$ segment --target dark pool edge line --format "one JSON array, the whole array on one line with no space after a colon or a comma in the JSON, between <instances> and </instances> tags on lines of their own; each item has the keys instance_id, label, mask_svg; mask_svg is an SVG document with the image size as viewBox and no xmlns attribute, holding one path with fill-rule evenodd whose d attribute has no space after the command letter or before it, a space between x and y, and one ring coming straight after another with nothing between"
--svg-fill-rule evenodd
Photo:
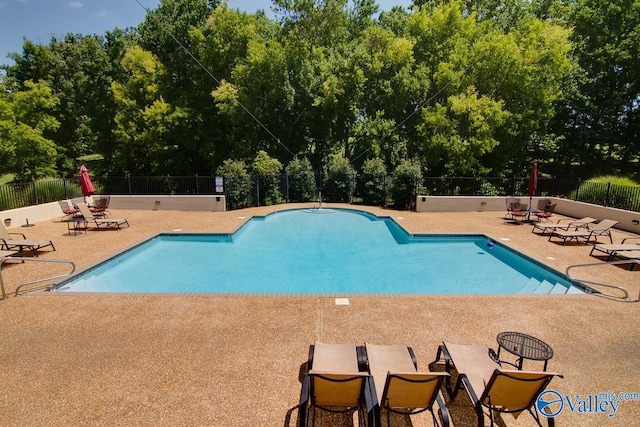
<instances>
[{"instance_id":1,"label":"dark pool edge line","mask_svg":"<svg viewBox=\"0 0 640 427\"><path fill-rule=\"evenodd\" d=\"M459 237L485 239L517 256L522 257L542 269L563 279L586 294L598 293L597 291L582 283L572 279L565 274L546 264L491 237L481 233L450 233L446 232L438 233L410 233L394 218L390 215L379 215L370 211L351 208L341 208L328 207L319 209L346 211L367 217L373 220L392 221L405 236L410 244L412 239L436 237ZM166 232L161 232L145 240L129 246L117 254L93 263L57 284L53 284L50 289L55 292L66 284L88 273L106 263L115 260L148 243L164 236L210 236L233 237L239 233L254 219L265 219L272 215L288 212L313 210L314 208L304 207L302 208L283 209L259 215L252 215L231 233L209 232L180 232L176 231ZM419 295L521 295L519 294L415 294ZM86 292L90 294L99 293L110 293L121 294L118 292ZM375 295L404 295L402 294L371 294ZM204 295L224 295L218 294L204 293ZM236 295L252 295L250 294L232 294ZM299 294L305 296L316 294ZM259 295L273 295L271 294L255 294ZM73 293L60 291L59 293ZM151 294L164 294L162 293L147 293ZM541 294L545 295L555 295L553 294Z\"/></svg>"}]
</instances>

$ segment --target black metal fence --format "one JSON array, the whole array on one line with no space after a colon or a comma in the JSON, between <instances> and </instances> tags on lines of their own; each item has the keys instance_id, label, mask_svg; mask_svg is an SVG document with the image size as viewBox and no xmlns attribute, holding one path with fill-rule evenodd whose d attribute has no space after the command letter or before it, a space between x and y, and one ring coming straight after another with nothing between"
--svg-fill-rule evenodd
<instances>
[{"instance_id":1,"label":"black metal fence","mask_svg":"<svg viewBox=\"0 0 640 427\"><path fill-rule=\"evenodd\" d=\"M219 176L197 176L113 177L94 177L92 180L98 194L127 195L162 195L166 194L185 195L202 195L227 194L224 179ZM559 197L627 210L640 211L640 186L622 186L609 183L605 184L586 182L575 179L549 178L538 178L537 196ZM528 177L524 178L424 177L421 183L416 183L416 195L449 196L526 196L528 186ZM0 185L0 210L5 210L63 200L82 196L79 178L44 179L27 183ZM284 174L278 177L278 188L283 202L290 202L289 191L294 183L291 176ZM389 177L384 177L377 187L381 193L377 199L385 203L393 202L386 193L392 182ZM354 175L353 180L355 190L349 201L359 201L363 199L363 187L360 176ZM260 182L259 177L253 177L253 185L252 204L257 205L261 199L259 192ZM316 173L316 192L309 201L317 201L317 193L322 190L323 177L321 173Z\"/></svg>"}]
</instances>

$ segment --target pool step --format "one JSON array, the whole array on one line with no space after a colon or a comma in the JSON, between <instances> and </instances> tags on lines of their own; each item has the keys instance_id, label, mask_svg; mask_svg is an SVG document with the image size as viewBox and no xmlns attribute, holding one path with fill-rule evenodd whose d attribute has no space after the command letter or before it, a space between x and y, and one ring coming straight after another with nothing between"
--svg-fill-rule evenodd
<instances>
[{"instance_id":1,"label":"pool step","mask_svg":"<svg viewBox=\"0 0 640 427\"><path fill-rule=\"evenodd\" d=\"M528 282L523 286L519 292L521 294L529 294L534 293L535 289L540 285L540 281L534 278L530 278Z\"/></svg>"},{"instance_id":2,"label":"pool step","mask_svg":"<svg viewBox=\"0 0 640 427\"><path fill-rule=\"evenodd\" d=\"M550 293L554 286L554 285L549 282L545 280L543 280L533 293L536 294L546 294Z\"/></svg>"},{"instance_id":3,"label":"pool step","mask_svg":"<svg viewBox=\"0 0 640 427\"><path fill-rule=\"evenodd\" d=\"M523 294L581 294L585 292L574 286L568 287L560 283L553 284L545 280L541 281L531 277L518 293Z\"/></svg>"},{"instance_id":4,"label":"pool step","mask_svg":"<svg viewBox=\"0 0 640 427\"><path fill-rule=\"evenodd\" d=\"M565 286L559 283L556 283L553 287L549 293L552 294L566 294L568 290L569 289Z\"/></svg>"}]
</instances>

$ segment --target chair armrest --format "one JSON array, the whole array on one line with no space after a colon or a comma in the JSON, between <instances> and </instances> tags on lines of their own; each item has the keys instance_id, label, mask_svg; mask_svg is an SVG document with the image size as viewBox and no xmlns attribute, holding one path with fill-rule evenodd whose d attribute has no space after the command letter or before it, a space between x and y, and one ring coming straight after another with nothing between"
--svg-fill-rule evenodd
<instances>
[{"instance_id":1,"label":"chair armrest","mask_svg":"<svg viewBox=\"0 0 640 427\"><path fill-rule=\"evenodd\" d=\"M12 235L16 235L20 236L25 240L26 240L26 236L22 233L11 232L8 234Z\"/></svg>"},{"instance_id":2,"label":"chair armrest","mask_svg":"<svg viewBox=\"0 0 640 427\"><path fill-rule=\"evenodd\" d=\"M462 385L464 384L464 387L470 399L474 406L480 401L480 400L472 386L469 380L465 374L461 374L459 373L455 388L452 397L451 395L452 400L456 397Z\"/></svg>"},{"instance_id":3,"label":"chair armrest","mask_svg":"<svg viewBox=\"0 0 640 427\"><path fill-rule=\"evenodd\" d=\"M624 239L623 239L621 243L623 244L628 240L640 240L640 237L628 237Z\"/></svg>"},{"instance_id":4,"label":"chair armrest","mask_svg":"<svg viewBox=\"0 0 640 427\"><path fill-rule=\"evenodd\" d=\"M366 347L364 346L356 346L356 351L358 363L358 370L361 372L369 372L368 357L366 351Z\"/></svg>"},{"instance_id":5,"label":"chair armrest","mask_svg":"<svg viewBox=\"0 0 640 427\"><path fill-rule=\"evenodd\" d=\"M313 366L314 348L314 344L311 344L309 347L308 360L308 364L307 366L308 370L311 370Z\"/></svg>"}]
</instances>

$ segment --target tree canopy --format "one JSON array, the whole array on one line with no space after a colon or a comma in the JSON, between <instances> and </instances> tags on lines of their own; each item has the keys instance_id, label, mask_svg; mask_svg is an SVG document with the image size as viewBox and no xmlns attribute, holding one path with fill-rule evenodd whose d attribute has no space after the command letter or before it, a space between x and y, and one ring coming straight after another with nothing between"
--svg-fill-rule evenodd
<instances>
[{"instance_id":1,"label":"tree canopy","mask_svg":"<svg viewBox=\"0 0 640 427\"><path fill-rule=\"evenodd\" d=\"M317 171L353 170L371 175L371 169L389 171L410 166L412 174L432 175L507 176L523 174L534 160L545 174L584 178L603 173L640 177L640 55L640 0L624 0L612 3L601 0L415 0L412 8L380 12L375 0L273 0L274 20L261 11L252 15L229 7L226 2L195 0L163 0L135 30L114 30L102 35L69 34L46 44L24 43L22 53L12 55L15 64L1 66L0 81L0 173L15 173L18 179L75 173L78 157L97 153L103 158L95 173L114 175L210 174L235 168L236 162L253 165L256 172L267 176L300 159Z\"/></svg>"}]
</instances>

